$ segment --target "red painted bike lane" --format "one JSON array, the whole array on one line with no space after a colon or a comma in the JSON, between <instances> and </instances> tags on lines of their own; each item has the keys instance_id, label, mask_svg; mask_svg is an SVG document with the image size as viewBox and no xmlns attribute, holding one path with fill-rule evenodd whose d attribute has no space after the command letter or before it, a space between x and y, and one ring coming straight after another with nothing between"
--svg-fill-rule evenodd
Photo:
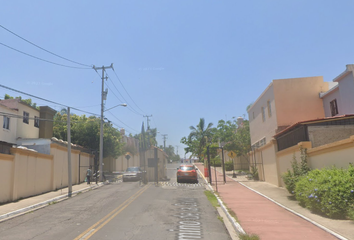
<instances>
[{"instance_id":1,"label":"red painted bike lane","mask_svg":"<svg viewBox=\"0 0 354 240\"><path fill-rule=\"evenodd\" d=\"M219 195L227 207L236 213L238 221L247 234L257 234L261 240L330 240L339 239L320 228L274 203L268 199L243 186L229 177L226 177L226 184L223 183L223 177L221 173L217 172L218 186L217 185ZM213 183L212 187L216 190L214 170L212 172L212 177ZM201 170L205 167L201 164L196 164Z\"/></svg>"}]
</instances>

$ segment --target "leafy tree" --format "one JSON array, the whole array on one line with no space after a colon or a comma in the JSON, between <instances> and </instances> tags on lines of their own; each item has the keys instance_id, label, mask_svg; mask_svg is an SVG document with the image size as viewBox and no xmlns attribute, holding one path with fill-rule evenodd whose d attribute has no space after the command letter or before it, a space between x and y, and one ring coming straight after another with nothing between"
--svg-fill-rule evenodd
<instances>
[{"instance_id":1,"label":"leafy tree","mask_svg":"<svg viewBox=\"0 0 354 240\"><path fill-rule=\"evenodd\" d=\"M157 134L157 130L156 128L145 130L144 126L144 122L142 125L142 129L141 133L134 135L134 139L135 138L139 140L140 149L141 149L145 150L149 148L149 146L156 146L157 144L156 136ZM150 140L150 145L149 143Z\"/></svg>"},{"instance_id":2,"label":"leafy tree","mask_svg":"<svg viewBox=\"0 0 354 240\"><path fill-rule=\"evenodd\" d=\"M231 150L235 152L239 156L246 156L251 149L250 131L249 126L249 120L243 120L242 126L237 126L237 120L229 121L219 120L216 132L214 136L214 142L216 139L220 139L220 141L225 143L224 148L229 151Z\"/></svg>"},{"instance_id":3,"label":"leafy tree","mask_svg":"<svg viewBox=\"0 0 354 240\"><path fill-rule=\"evenodd\" d=\"M84 115L80 116L72 113L70 120L71 120L71 142L82 146L86 148L93 149L99 149L100 129L100 118L93 116L87 117ZM117 129L113 128L110 123L104 123L103 148L103 156L106 157L110 156L112 157L116 157L122 154L123 143L121 143L121 137L120 133ZM53 131L54 137L67 141L67 114L62 114L58 111L54 118Z\"/></svg>"},{"instance_id":4,"label":"leafy tree","mask_svg":"<svg viewBox=\"0 0 354 240\"><path fill-rule=\"evenodd\" d=\"M15 97L15 98L7 94L5 94L4 99L19 99L22 101L20 102L26 103L26 104L39 110L39 107L37 107L37 104L32 102L32 99L31 98L27 99L22 99L22 97L21 96L17 97Z\"/></svg>"},{"instance_id":5,"label":"leafy tree","mask_svg":"<svg viewBox=\"0 0 354 240\"><path fill-rule=\"evenodd\" d=\"M202 153L207 144L207 142L212 140L213 131L212 129L213 123L209 123L206 127L205 123L205 119L200 117L200 121L196 127L192 126L189 127L191 131L188 137L183 137L180 142L188 146L185 149L186 153L191 152L193 156L197 156L201 161L202 155Z\"/></svg>"}]
</instances>

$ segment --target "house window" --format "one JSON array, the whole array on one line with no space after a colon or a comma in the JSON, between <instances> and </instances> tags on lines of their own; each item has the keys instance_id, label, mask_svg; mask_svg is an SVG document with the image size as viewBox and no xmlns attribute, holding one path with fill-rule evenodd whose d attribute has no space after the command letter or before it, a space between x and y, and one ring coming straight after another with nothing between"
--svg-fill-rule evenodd
<instances>
[{"instance_id":1,"label":"house window","mask_svg":"<svg viewBox=\"0 0 354 240\"><path fill-rule=\"evenodd\" d=\"M262 115L262 119L264 123L265 121L265 109L263 106L261 109Z\"/></svg>"},{"instance_id":2,"label":"house window","mask_svg":"<svg viewBox=\"0 0 354 240\"><path fill-rule=\"evenodd\" d=\"M270 101L267 101L268 117L271 117L272 115L271 106Z\"/></svg>"},{"instance_id":3,"label":"house window","mask_svg":"<svg viewBox=\"0 0 354 240\"><path fill-rule=\"evenodd\" d=\"M39 119L36 115L34 118L34 126L38 128L39 128Z\"/></svg>"},{"instance_id":4,"label":"house window","mask_svg":"<svg viewBox=\"0 0 354 240\"><path fill-rule=\"evenodd\" d=\"M334 116L338 114L338 108L336 99L335 99L331 101L330 104L331 115Z\"/></svg>"},{"instance_id":5,"label":"house window","mask_svg":"<svg viewBox=\"0 0 354 240\"><path fill-rule=\"evenodd\" d=\"M4 129L8 129L9 131L10 119L10 118L6 116L3 116L3 127Z\"/></svg>"},{"instance_id":6,"label":"house window","mask_svg":"<svg viewBox=\"0 0 354 240\"><path fill-rule=\"evenodd\" d=\"M255 119L255 115L254 112L252 113L253 119Z\"/></svg>"},{"instance_id":7,"label":"house window","mask_svg":"<svg viewBox=\"0 0 354 240\"><path fill-rule=\"evenodd\" d=\"M29 124L29 113L24 111L23 114L23 122L27 124Z\"/></svg>"}]
</instances>

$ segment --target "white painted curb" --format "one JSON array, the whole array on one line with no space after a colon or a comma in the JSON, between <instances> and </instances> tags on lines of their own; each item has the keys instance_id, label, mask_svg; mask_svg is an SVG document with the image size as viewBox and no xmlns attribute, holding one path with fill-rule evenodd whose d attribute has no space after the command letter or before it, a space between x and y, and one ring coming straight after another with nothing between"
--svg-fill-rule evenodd
<instances>
[{"instance_id":1,"label":"white painted curb","mask_svg":"<svg viewBox=\"0 0 354 240\"><path fill-rule=\"evenodd\" d=\"M247 188L258 194L271 201L279 206L296 215L311 223L316 226L329 233L341 240L350 240L346 238L329 229L322 225L308 218L281 204L274 200L259 192L251 188L240 182L238 182L238 183ZM232 179L235 181L237 180Z\"/></svg>"},{"instance_id":2,"label":"white painted curb","mask_svg":"<svg viewBox=\"0 0 354 240\"><path fill-rule=\"evenodd\" d=\"M215 192L212 187L208 182L204 176L201 172L199 168L198 169L199 175L202 176L203 180L206 182L207 186L209 189L214 195L217 199L219 204L224 212L231 223L233 227L237 234L246 234L245 232L239 223L231 216L223 202L215 193Z\"/></svg>"}]
</instances>

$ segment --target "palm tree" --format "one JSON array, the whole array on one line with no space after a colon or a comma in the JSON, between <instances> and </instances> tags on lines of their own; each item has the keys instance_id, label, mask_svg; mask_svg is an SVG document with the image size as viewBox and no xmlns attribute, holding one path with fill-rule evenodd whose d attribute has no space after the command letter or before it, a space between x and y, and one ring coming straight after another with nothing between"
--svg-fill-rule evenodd
<instances>
[{"instance_id":1,"label":"palm tree","mask_svg":"<svg viewBox=\"0 0 354 240\"><path fill-rule=\"evenodd\" d=\"M198 144L197 149L196 147L197 152L193 153L197 155L200 160L200 158L204 148L209 140L211 140L212 130L213 123L209 123L205 129L205 120L204 118L200 118L200 122L199 123L196 127L192 126L190 126L191 133L189 134L188 139L189 142L196 140Z\"/></svg>"}]
</instances>

